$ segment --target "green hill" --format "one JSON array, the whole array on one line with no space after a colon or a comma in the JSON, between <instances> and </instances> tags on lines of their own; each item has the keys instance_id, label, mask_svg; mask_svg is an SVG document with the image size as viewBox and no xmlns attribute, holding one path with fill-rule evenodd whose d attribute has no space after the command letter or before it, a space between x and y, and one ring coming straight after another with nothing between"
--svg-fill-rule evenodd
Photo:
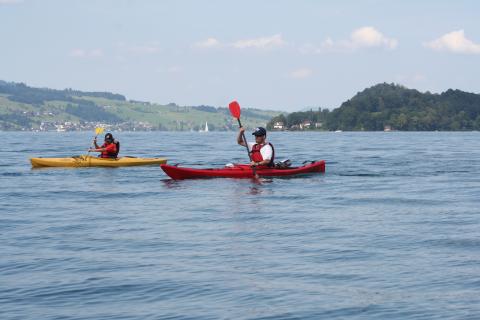
<instances>
[{"instance_id":1,"label":"green hill","mask_svg":"<svg viewBox=\"0 0 480 320\"><path fill-rule=\"evenodd\" d=\"M162 105L147 102L128 100L123 95L106 92L84 92L70 89L60 90L30 87L22 83L5 82L0 80L0 130L89 130L101 124L117 130L149 130L196 131L203 128L208 121L209 130L217 131L235 130L237 126L227 107L197 106L179 106L174 103ZM245 108L242 111L242 121L245 126L252 127L263 125L280 112Z\"/></svg>"},{"instance_id":2,"label":"green hill","mask_svg":"<svg viewBox=\"0 0 480 320\"><path fill-rule=\"evenodd\" d=\"M331 111L327 109L315 111L297 112L286 115L281 115L273 118L266 127L273 128L275 123L282 122L287 129L355 130L377 131L386 129L412 131L457 130L480 130L480 95L451 89L440 94L424 93L414 89L409 89L399 85L382 83L375 85L360 92L337 108Z\"/></svg>"}]
</instances>

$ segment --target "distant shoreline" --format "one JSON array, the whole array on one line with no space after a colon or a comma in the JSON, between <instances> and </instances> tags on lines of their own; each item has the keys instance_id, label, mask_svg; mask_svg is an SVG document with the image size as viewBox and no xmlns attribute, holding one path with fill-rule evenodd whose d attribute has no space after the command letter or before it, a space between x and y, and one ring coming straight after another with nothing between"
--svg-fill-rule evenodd
<instances>
[{"instance_id":1,"label":"distant shoreline","mask_svg":"<svg viewBox=\"0 0 480 320\"><path fill-rule=\"evenodd\" d=\"M480 132L480 130L400 130L388 131L378 130L374 131L360 130L348 130L340 132L323 130L285 130L283 131L269 131L268 134L277 133L302 133L306 134L311 133L333 133L337 134L348 133L383 133L387 134L394 133L417 133L426 132L430 133L439 132L443 133L450 132ZM143 133L151 132L154 133L160 132L175 133L198 133L203 135L207 134L226 133L233 133L237 132L236 130L210 131L206 133L205 132L191 131L183 130L185 131L165 130L114 130L106 129L106 131L121 133L136 133L134 132ZM56 133L60 134L73 133L81 133L92 132L92 130L57 131L53 130L48 131L32 130L0 130L1 133L17 133L21 132L38 133Z\"/></svg>"}]
</instances>

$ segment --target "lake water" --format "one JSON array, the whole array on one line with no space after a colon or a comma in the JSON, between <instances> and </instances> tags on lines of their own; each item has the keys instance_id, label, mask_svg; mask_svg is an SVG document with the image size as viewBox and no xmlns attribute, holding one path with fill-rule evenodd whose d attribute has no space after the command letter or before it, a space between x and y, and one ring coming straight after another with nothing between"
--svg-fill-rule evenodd
<instances>
[{"instance_id":1,"label":"lake water","mask_svg":"<svg viewBox=\"0 0 480 320\"><path fill-rule=\"evenodd\" d=\"M404 132L352 133L272 133L269 137L276 147L277 159L290 158L298 165L305 160L326 159L326 173L305 177L261 181L226 179L171 181L158 166L109 169L96 168L32 170L27 159L32 156L56 157L84 154L91 140L91 133L0 133L0 319L341 319L480 319L480 133L408 133ZM235 143L235 133L155 133L118 133L123 155L168 157L170 162L190 166L221 166L229 162L245 162L247 152Z\"/></svg>"}]
</instances>

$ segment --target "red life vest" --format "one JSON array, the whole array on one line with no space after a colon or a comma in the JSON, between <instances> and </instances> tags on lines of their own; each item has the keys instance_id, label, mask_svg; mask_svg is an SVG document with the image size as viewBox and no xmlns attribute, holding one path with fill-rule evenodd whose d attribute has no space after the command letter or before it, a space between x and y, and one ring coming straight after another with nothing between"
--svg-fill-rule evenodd
<instances>
[{"instance_id":1,"label":"red life vest","mask_svg":"<svg viewBox=\"0 0 480 320\"><path fill-rule=\"evenodd\" d=\"M266 165L270 167L273 166L274 162L274 148L272 144L271 143L267 143L263 145L258 144L254 144L252 148L251 155L251 157L252 161L259 162L263 161L264 160L261 154L261 149L267 145L270 145L272 149L272 156L268 165Z\"/></svg>"},{"instance_id":2,"label":"red life vest","mask_svg":"<svg viewBox=\"0 0 480 320\"><path fill-rule=\"evenodd\" d=\"M111 143L109 144L104 144L100 147L103 148L107 149L106 150L101 152L100 157L103 158L116 158L118 154L117 147L116 143Z\"/></svg>"}]
</instances>

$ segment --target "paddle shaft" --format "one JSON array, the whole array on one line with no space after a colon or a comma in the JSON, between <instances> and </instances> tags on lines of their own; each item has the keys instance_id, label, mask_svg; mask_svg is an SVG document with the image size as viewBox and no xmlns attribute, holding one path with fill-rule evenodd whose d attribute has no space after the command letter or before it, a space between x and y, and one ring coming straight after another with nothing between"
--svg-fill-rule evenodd
<instances>
[{"instance_id":1,"label":"paddle shaft","mask_svg":"<svg viewBox=\"0 0 480 320\"><path fill-rule=\"evenodd\" d=\"M248 143L246 139L245 134L246 133L242 132L242 138L245 144L247 151L248 156L250 160L251 162L252 160L250 151L248 147ZM240 129L242 126L240 119L241 118L237 118L237 119Z\"/></svg>"},{"instance_id":2,"label":"paddle shaft","mask_svg":"<svg viewBox=\"0 0 480 320\"><path fill-rule=\"evenodd\" d=\"M248 147L248 143L246 139L245 134L246 133L242 132L242 138L245 144L250 161L252 161L251 153ZM254 166L252 166L253 175L255 179L258 179L259 177L256 171L256 167ZM237 118L237 119L240 129L242 126L240 119L241 118Z\"/></svg>"},{"instance_id":3,"label":"paddle shaft","mask_svg":"<svg viewBox=\"0 0 480 320\"><path fill-rule=\"evenodd\" d=\"M242 128L242 125L240 119L240 112L241 114L240 106L237 101L232 101L229 105L229 109L233 117L237 119L240 128ZM251 163L252 162L252 158L251 153L248 147L248 143L245 136L244 132L242 132L242 138L246 148L247 148L247 153ZM253 172L254 178L257 179L259 178L257 173L256 170L256 166L252 165L251 167Z\"/></svg>"},{"instance_id":4,"label":"paddle shaft","mask_svg":"<svg viewBox=\"0 0 480 320\"><path fill-rule=\"evenodd\" d=\"M96 136L95 134L94 140L98 137L98 133ZM88 156L90 153L90 148L87 153ZM92 142L92 146L95 147L95 146Z\"/></svg>"}]
</instances>

